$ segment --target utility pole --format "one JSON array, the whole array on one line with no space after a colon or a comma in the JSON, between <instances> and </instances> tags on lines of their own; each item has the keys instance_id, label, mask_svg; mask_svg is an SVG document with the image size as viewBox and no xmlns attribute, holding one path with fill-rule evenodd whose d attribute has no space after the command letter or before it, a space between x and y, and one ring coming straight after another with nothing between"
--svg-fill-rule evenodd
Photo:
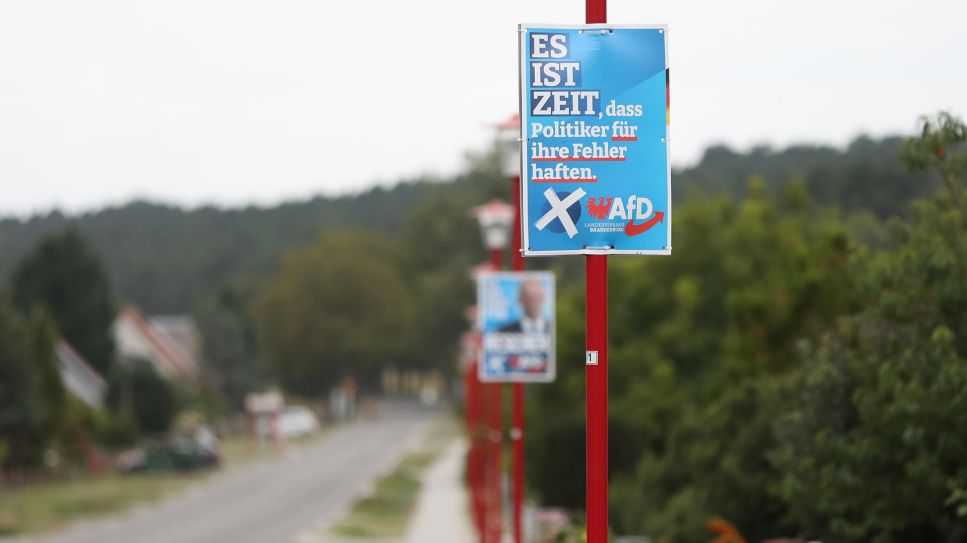
<instances>
[{"instance_id":1,"label":"utility pole","mask_svg":"<svg viewBox=\"0 0 967 543\"><path fill-rule=\"evenodd\" d=\"M607 255L586 255L586 465L586 497L587 543L607 543L608 539L608 375L607 371L608 315L607 281L608 277ZM606 0L586 0L586 24L607 23Z\"/></svg>"}]
</instances>

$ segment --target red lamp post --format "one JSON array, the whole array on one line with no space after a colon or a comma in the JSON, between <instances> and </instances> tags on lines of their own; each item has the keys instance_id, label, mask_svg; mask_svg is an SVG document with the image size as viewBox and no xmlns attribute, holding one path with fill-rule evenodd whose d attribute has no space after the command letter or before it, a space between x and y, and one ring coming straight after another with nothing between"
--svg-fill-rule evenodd
<instances>
[{"instance_id":1,"label":"red lamp post","mask_svg":"<svg viewBox=\"0 0 967 543\"><path fill-rule=\"evenodd\" d=\"M607 255L586 255L586 349L588 353L597 353L596 363L586 363L586 505L588 543L606 543L608 539L608 311L608 276ZM607 0L586 0L586 24L607 23Z\"/></svg>"},{"instance_id":2,"label":"red lamp post","mask_svg":"<svg viewBox=\"0 0 967 543\"><path fill-rule=\"evenodd\" d=\"M503 466L502 449L503 427L503 407L502 388L499 383L483 384L485 419L488 423L489 441L486 463L486 480L487 512L483 539L485 543L499 543L502 538L503 527L502 510L502 488ZM514 207L495 198L486 204L474 208L473 213L481 228L484 244L490 254L493 268L499 270L503 268L503 252L507 247L515 217Z\"/></svg>"},{"instance_id":3,"label":"red lamp post","mask_svg":"<svg viewBox=\"0 0 967 543\"><path fill-rule=\"evenodd\" d=\"M468 485L470 489L474 523L479 535L480 541L487 541L488 525L492 508L490 492L488 488L491 483L488 479L492 464L489 460L490 456L490 430L486 407L491 400L489 396L490 390L478 378L478 359L480 355L480 335L476 328L477 308L473 306L468 309L467 319L471 324L471 330L464 335L464 342L467 361L465 365L467 369L465 376L467 420L466 424L470 438L470 446L467 457L467 471ZM497 271L492 261L472 266L468 276L474 281L481 272Z\"/></svg>"},{"instance_id":4,"label":"red lamp post","mask_svg":"<svg viewBox=\"0 0 967 543\"><path fill-rule=\"evenodd\" d=\"M467 453L466 464L467 485L470 491L473 519L479 533L483 534L484 524L484 512L481 489L482 467L480 440L481 424L481 387L477 377L478 335L472 330L465 333L461 338L462 364L464 372L464 390L466 426L470 441L470 446Z\"/></svg>"},{"instance_id":5,"label":"red lamp post","mask_svg":"<svg viewBox=\"0 0 967 543\"><path fill-rule=\"evenodd\" d=\"M520 116L516 114L497 125L498 135L498 144L502 173L510 179L514 208L514 221L511 258L513 271L524 271L521 247L521 171ZM511 434L513 458L512 525L515 543L523 543L522 510L523 492L524 456L524 383L513 383L512 388L513 392Z\"/></svg>"}]
</instances>

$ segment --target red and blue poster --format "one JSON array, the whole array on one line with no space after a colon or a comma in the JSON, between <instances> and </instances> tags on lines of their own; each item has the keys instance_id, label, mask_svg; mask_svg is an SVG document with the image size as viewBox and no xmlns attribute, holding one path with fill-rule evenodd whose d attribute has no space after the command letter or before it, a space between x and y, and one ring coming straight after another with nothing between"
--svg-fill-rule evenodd
<instances>
[{"instance_id":1,"label":"red and blue poster","mask_svg":"<svg viewBox=\"0 0 967 543\"><path fill-rule=\"evenodd\" d=\"M478 314L477 323L481 338L482 353L478 369L478 378L484 382L549 382L555 379L555 283L553 274L549 272L486 272L478 275Z\"/></svg>"},{"instance_id":2,"label":"red and blue poster","mask_svg":"<svg viewBox=\"0 0 967 543\"><path fill-rule=\"evenodd\" d=\"M666 255L671 253L671 198L668 150L669 134L669 75L667 57L667 27L659 26L642 27L600 24L574 26L520 25L520 49L523 251L526 256L574 254L617 254Z\"/></svg>"}]
</instances>

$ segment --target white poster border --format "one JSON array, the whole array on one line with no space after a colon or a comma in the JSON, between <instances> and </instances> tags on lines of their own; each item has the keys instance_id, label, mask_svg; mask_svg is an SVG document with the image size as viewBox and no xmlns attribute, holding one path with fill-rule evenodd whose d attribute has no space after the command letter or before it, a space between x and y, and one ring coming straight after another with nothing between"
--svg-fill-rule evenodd
<instances>
[{"instance_id":1,"label":"white poster border","mask_svg":"<svg viewBox=\"0 0 967 543\"><path fill-rule=\"evenodd\" d=\"M523 23L518 26L519 99L520 115L519 132L521 181L520 186L521 216L521 253L526 257L543 256L589 255L616 255L667 256L671 254L672 246L672 197L670 155L671 137L671 129L670 120L666 122L666 180L668 196L668 208L665 219L667 234L668 246L660 250L621 250L605 247L586 247L582 249L539 251L529 249L529 232L527 192L527 184L529 180L527 165L528 139L526 135L526 84L527 48L525 39L528 29L602 30L615 29L646 30L661 30L664 37L665 70L669 70L668 24L617 25L604 23L576 25L545 23ZM665 91L670 94L670 88Z\"/></svg>"}]
</instances>

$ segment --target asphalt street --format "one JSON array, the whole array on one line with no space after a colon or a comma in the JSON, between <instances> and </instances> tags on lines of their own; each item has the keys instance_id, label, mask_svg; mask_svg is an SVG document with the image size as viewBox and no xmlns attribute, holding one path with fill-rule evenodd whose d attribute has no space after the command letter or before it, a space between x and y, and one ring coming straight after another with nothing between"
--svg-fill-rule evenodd
<instances>
[{"instance_id":1,"label":"asphalt street","mask_svg":"<svg viewBox=\"0 0 967 543\"><path fill-rule=\"evenodd\" d=\"M316 441L282 457L231 470L154 506L145 507L115 518L82 524L55 535L21 541L35 543L288 543L303 531L323 526L339 517L355 498L363 494L374 479L394 466L408 447L424 433L435 412L410 403L383 402L378 420L357 422L338 427Z\"/></svg>"}]
</instances>

